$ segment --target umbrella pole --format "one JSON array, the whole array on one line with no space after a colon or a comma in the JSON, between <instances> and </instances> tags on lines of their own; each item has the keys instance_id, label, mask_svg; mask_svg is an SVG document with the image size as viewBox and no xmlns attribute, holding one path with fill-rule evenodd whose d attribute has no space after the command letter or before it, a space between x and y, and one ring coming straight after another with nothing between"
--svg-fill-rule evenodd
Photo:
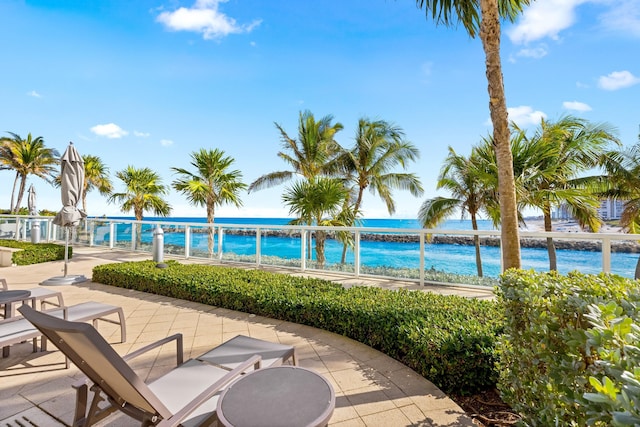
<instances>
[{"instance_id":1,"label":"umbrella pole","mask_svg":"<svg viewBox=\"0 0 640 427\"><path fill-rule=\"evenodd\" d=\"M68 265L68 256L69 236L69 226L65 227L65 235L66 233L65 240L65 252L64 257L65 255L64 264L64 277L68 276L67 275Z\"/></svg>"}]
</instances>

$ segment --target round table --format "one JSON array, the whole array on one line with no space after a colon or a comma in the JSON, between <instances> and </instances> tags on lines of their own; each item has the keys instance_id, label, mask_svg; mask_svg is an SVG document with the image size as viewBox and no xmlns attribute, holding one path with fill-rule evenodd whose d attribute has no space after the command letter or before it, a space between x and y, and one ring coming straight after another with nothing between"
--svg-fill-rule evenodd
<instances>
[{"instance_id":1,"label":"round table","mask_svg":"<svg viewBox=\"0 0 640 427\"><path fill-rule=\"evenodd\" d=\"M7 291L0 291L0 304L5 304L5 310L4 317L8 319L11 315L10 309L11 303L28 299L32 293L27 290L9 290Z\"/></svg>"},{"instance_id":2,"label":"round table","mask_svg":"<svg viewBox=\"0 0 640 427\"><path fill-rule=\"evenodd\" d=\"M307 427L326 426L333 413L335 406L335 394L332 386L324 377L311 370L295 366L279 366L256 370L244 375L223 391L217 405L217 414L220 422L227 427Z\"/></svg>"},{"instance_id":3,"label":"round table","mask_svg":"<svg viewBox=\"0 0 640 427\"><path fill-rule=\"evenodd\" d=\"M31 294L31 292L27 290L10 290L6 291L0 291L0 304L4 304L4 318L7 319L12 316L12 303L19 301L23 301L29 298ZM3 347L2 353L2 357L8 357L10 353L9 346L5 346L7 347Z\"/></svg>"}]
</instances>

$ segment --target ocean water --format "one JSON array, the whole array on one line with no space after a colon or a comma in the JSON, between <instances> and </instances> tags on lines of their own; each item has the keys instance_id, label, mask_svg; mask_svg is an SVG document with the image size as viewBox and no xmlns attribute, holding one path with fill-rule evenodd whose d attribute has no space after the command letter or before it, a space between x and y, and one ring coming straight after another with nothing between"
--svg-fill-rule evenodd
<instances>
[{"instance_id":1,"label":"ocean water","mask_svg":"<svg viewBox=\"0 0 640 427\"><path fill-rule=\"evenodd\" d=\"M420 251L419 243L386 242L362 240L360 246L360 265L375 267L419 268ZM437 244L425 244L425 268L431 268L449 273L472 275L477 275L474 247L469 245ZM558 271L565 273L575 270L585 273L595 274L602 271L602 256L600 252L593 252L557 249ZM261 240L261 256L276 256L281 258L300 259L300 241L295 237L263 236ZM238 255L255 256L255 237L225 234L222 247L224 253L234 253ZM521 248L522 268L548 272L549 266L547 249L529 248ZM639 254L612 253L611 269L613 273L632 278ZM501 271L499 247L482 246L481 251L484 276L497 277ZM421 228L417 220L411 219L365 219L359 226L394 229L417 229ZM290 220L286 218L216 218L215 223L243 226L256 225L287 225ZM340 263L343 245L334 240L326 241L325 255L328 263ZM470 221L453 219L445 221L439 228L449 230L472 230ZM145 218L145 220L154 220L178 224L183 223L206 223L206 218L198 218L176 217L178 218ZM207 251L207 235L203 233L192 233L191 245L194 250ZM164 241L167 245L184 246L184 233L165 232ZM118 224L117 241L130 240L130 227L126 224ZM152 226L146 224L143 228L143 241L152 242ZM494 230L490 220L481 220L478 225L480 230ZM354 252L349 250L346 259L347 263L354 263ZM218 245L216 234L214 249ZM131 220L131 216L119 218Z\"/></svg>"}]
</instances>

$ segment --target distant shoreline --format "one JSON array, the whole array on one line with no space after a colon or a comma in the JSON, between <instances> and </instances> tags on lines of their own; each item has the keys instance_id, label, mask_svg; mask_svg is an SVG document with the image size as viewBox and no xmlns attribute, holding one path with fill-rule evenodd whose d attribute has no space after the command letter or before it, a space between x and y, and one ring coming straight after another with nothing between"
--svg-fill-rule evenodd
<instances>
[{"instance_id":1,"label":"distant shoreline","mask_svg":"<svg viewBox=\"0 0 640 427\"><path fill-rule=\"evenodd\" d=\"M572 220L552 220L552 231L557 232L584 232L577 222ZM521 227L520 231L543 232L544 230L544 220L540 219L525 219L526 227ZM608 224L603 224L597 233L624 233L622 227L616 226L612 226Z\"/></svg>"}]
</instances>

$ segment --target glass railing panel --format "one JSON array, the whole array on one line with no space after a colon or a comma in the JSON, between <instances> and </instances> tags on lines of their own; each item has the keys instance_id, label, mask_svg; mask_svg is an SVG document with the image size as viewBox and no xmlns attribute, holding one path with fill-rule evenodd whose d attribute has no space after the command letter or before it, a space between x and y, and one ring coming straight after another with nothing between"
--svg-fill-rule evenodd
<instances>
[{"instance_id":1,"label":"glass railing panel","mask_svg":"<svg viewBox=\"0 0 640 427\"><path fill-rule=\"evenodd\" d=\"M266 265L296 268L301 268L301 233L299 230L287 229L261 229L261 264Z\"/></svg>"},{"instance_id":2,"label":"glass railing panel","mask_svg":"<svg viewBox=\"0 0 640 427\"><path fill-rule=\"evenodd\" d=\"M256 264L256 228L244 227L240 228L232 227L229 228L225 227L222 239L222 253L221 260L237 262L251 263Z\"/></svg>"},{"instance_id":3,"label":"glass railing panel","mask_svg":"<svg viewBox=\"0 0 640 427\"><path fill-rule=\"evenodd\" d=\"M405 279L420 279L420 247L418 234L408 234L404 232L373 232L367 231L361 233L360 242L360 273L364 274Z\"/></svg>"},{"instance_id":4,"label":"glass railing panel","mask_svg":"<svg viewBox=\"0 0 640 427\"><path fill-rule=\"evenodd\" d=\"M424 280L430 282L456 283L492 286L496 284L495 280L501 271L499 240L490 236L480 236L480 261L482 269L483 278L478 277L478 269L474 239L473 235L468 234L462 235L442 235L434 234L431 239L426 239L425 244L424 264L425 268Z\"/></svg>"},{"instance_id":5,"label":"glass railing panel","mask_svg":"<svg viewBox=\"0 0 640 427\"><path fill-rule=\"evenodd\" d=\"M190 241L189 256L201 258L218 258L218 234L217 229L205 226L190 225ZM211 238L211 250L209 247L210 243L209 242Z\"/></svg>"}]
</instances>

